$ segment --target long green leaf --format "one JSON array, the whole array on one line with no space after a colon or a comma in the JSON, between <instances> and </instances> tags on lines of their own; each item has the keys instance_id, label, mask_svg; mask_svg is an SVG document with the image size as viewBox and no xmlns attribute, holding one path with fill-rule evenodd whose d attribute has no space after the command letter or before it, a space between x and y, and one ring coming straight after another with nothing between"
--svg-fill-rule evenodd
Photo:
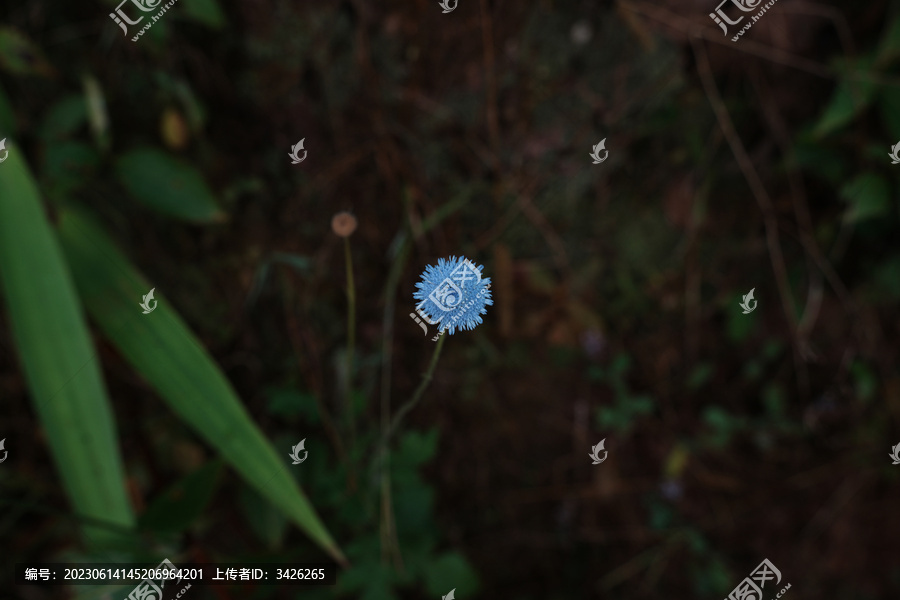
<instances>
[{"instance_id":1,"label":"long green leaf","mask_svg":"<svg viewBox=\"0 0 900 600\"><path fill-rule=\"evenodd\" d=\"M114 422L94 349L77 295L57 240L45 215L38 190L17 145L7 140L8 157L0 166L0 281L7 303L14 338L33 400L66 492L78 513L124 528L134 528L134 516L128 501ZM114 531L86 525L83 530L89 546L113 541Z\"/></svg>"},{"instance_id":2,"label":"long green leaf","mask_svg":"<svg viewBox=\"0 0 900 600\"><path fill-rule=\"evenodd\" d=\"M288 448L278 453L253 422L231 385L174 310L165 300L162 290L156 289L157 306L150 314L142 315L138 302L153 286L146 282L99 227L83 214L68 209L60 212L58 228L78 288L93 319L139 373L145 377L170 407L220 454L244 479L281 510L336 560L345 563L344 557L286 466Z\"/></svg>"},{"instance_id":3,"label":"long green leaf","mask_svg":"<svg viewBox=\"0 0 900 600\"><path fill-rule=\"evenodd\" d=\"M878 86L864 77L871 74L875 59L873 55L868 55L855 60L839 61L837 68L840 74L839 82L828 104L813 129L813 137L820 138L826 136L843 127L855 119L868 107L876 93Z\"/></svg>"},{"instance_id":4,"label":"long green leaf","mask_svg":"<svg viewBox=\"0 0 900 600\"><path fill-rule=\"evenodd\" d=\"M18 30L10 27L0 27L0 68L15 74L39 74L45 76L54 75L54 70L44 57L40 48Z\"/></svg>"},{"instance_id":5,"label":"long green leaf","mask_svg":"<svg viewBox=\"0 0 900 600\"><path fill-rule=\"evenodd\" d=\"M209 222L222 221L227 217L218 207L213 195L199 171L188 163L173 157L157 149L147 147L129 151L120 156L115 162L115 175L132 196L146 206L163 214L191 222Z\"/></svg>"},{"instance_id":6,"label":"long green leaf","mask_svg":"<svg viewBox=\"0 0 900 600\"><path fill-rule=\"evenodd\" d=\"M845 221L853 223L875 218L880 218L891 212L890 191L890 185L886 179L874 172L865 172L856 177L841 188L839 194L848 204L848 208L844 216Z\"/></svg>"}]
</instances>

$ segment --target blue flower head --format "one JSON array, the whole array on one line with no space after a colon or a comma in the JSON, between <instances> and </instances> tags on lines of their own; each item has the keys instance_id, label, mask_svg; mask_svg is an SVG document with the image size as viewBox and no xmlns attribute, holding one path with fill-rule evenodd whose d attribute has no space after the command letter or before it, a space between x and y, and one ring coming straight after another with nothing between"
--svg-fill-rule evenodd
<instances>
[{"instance_id":1,"label":"blue flower head","mask_svg":"<svg viewBox=\"0 0 900 600\"><path fill-rule=\"evenodd\" d=\"M452 335L457 329L470 330L483 322L481 315L486 314L486 306L493 304L490 288L490 278L481 278L483 266L479 267L464 257L452 256L448 259L439 258L437 266L428 265L421 277L423 281L416 283L417 290L413 295L419 303L415 309L429 324L438 325L441 331L447 330Z\"/></svg>"}]
</instances>

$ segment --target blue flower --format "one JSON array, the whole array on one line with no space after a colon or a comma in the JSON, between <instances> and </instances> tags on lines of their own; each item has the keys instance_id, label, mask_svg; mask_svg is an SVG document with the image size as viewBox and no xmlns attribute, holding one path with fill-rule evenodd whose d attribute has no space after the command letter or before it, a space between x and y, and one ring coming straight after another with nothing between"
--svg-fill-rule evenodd
<instances>
[{"instance_id":1,"label":"blue flower","mask_svg":"<svg viewBox=\"0 0 900 600\"><path fill-rule=\"evenodd\" d=\"M415 310L430 324L439 326L441 331L447 330L452 335L456 329L471 330L484 321L480 315L487 314L485 306L493 304L490 288L490 278L481 278L482 268L465 258L452 256L448 259L439 259L437 266L428 265L421 276L422 281L415 284L418 289L413 295L416 300L420 301Z\"/></svg>"}]
</instances>

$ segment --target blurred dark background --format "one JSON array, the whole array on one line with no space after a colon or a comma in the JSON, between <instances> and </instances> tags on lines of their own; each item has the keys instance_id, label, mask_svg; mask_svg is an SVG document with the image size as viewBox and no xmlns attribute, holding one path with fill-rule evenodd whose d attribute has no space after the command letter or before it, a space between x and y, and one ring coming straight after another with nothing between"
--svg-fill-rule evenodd
<instances>
[{"instance_id":1,"label":"blurred dark background","mask_svg":"<svg viewBox=\"0 0 900 600\"><path fill-rule=\"evenodd\" d=\"M349 562L334 587L194 588L186 599L437 598L455 587L457 599L723 598L766 557L778 568L789 599L888 599L900 594L897 499L900 470L887 455L900 440L900 215L898 171L887 154L900 139L900 2L834 3L780 0L735 43L710 18L717 0L642 2L463 0L445 15L436 1L180 0L135 43L108 16L117 3L28 1L0 6L0 137L8 137L38 183L48 220L67 206L90 213L133 265L181 317L233 386L248 413L281 458L303 437L310 456L294 475ZM142 523L142 544L174 562L328 559L308 537L227 467L208 476L219 454L175 414L93 325L91 332L114 415L130 503L138 518L157 502L170 502ZM6 562L104 559L85 548L33 401L0 294L0 393L8 459L0 468L2 550ZM447 338L433 380L391 448L391 498L397 553L385 535L384 490L371 468L385 401L396 411L419 383L435 346L412 319L414 285L428 263L461 254L484 266L495 298L481 326ZM349 239L356 299L356 340L349 371L345 242L330 229L333 215L351 211L359 224ZM129 593L12 586L7 574L2 599L123 598ZM177 484L203 488L202 501L188 506L164 493ZM587 454L603 438L609 459L595 467ZM595 166L587 154L603 138L610 158ZM753 287L759 308L745 316L737 304ZM308 156L297 166L286 155L301 138Z\"/></svg>"}]
</instances>

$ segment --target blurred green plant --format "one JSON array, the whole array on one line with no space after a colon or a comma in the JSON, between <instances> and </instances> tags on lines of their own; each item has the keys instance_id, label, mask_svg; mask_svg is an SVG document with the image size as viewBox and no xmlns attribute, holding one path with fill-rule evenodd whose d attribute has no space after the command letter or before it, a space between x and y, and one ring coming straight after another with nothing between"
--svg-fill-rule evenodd
<instances>
[{"instance_id":1,"label":"blurred green plant","mask_svg":"<svg viewBox=\"0 0 900 600\"><path fill-rule=\"evenodd\" d=\"M480 587L479 578L465 557L457 552L440 550L440 535L434 516L435 494L420 472L435 458L438 447L438 431L434 428L426 432L402 432L390 454L390 483L393 520L398 546L405 551L399 567L383 560L383 534L376 525L384 508L379 509L380 496L379 473L373 470L366 485L349 494L347 487L350 466L346 462L335 463L326 452L311 452L303 471L298 470L295 475L328 512L335 516L335 522L350 541L346 546L347 555L353 566L343 572L334 590L310 591L313 598L328 598L334 595L361 597L373 600L396 600L404 589L415 588L426 589L431 596L444 595L454 586L460 594L474 595ZM282 386L267 391L267 413L278 418L285 428L275 436L287 444L293 432L299 429L312 432L307 439L307 448L326 448L329 442L320 429L321 418L310 395L292 386ZM284 524L266 500L249 490L242 493L242 504L258 538L270 548L277 549L284 534ZM371 431L360 436L359 445L378 450L382 440ZM278 551L277 557L288 559L289 551Z\"/></svg>"},{"instance_id":2,"label":"blurred green plant","mask_svg":"<svg viewBox=\"0 0 900 600\"><path fill-rule=\"evenodd\" d=\"M478 577L466 558L456 551L438 551L439 534L433 517L434 493L418 472L434 457L437 450L438 432L433 429L424 434L412 431L402 434L396 449L391 454L390 473L395 527L398 546L404 549L403 562L398 570L390 568L378 559L381 540L377 531L356 536L353 543L348 545L347 552L354 566L343 575L337 592L350 593L371 600L396 600L398 587L423 586L429 595L436 597L456 588L459 595L470 596L476 593L480 585Z\"/></svg>"},{"instance_id":3,"label":"blurred green plant","mask_svg":"<svg viewBox=\"0 0 900 600\"><path fill-rule=\"evenodd\" d=\"M847 204L844 216L845 223L854 224L896 215L896 206L891 206L892 188L896 189L896 183L884 167L891 146L900 139L900 87L889 76L900 58L900 13L896 13L885 28L881 38L875 48L856 58L839 58L833 62L840 81L821 115L796 139L795 148L798 161L802 166L832 185L843 182L840 189L840 196ZM880 131L889 134L883 146L859 148L854 139L845 135L848 126L869 111L874 112L881 124ZM862 172L852 175L855 169Z\"/></svg>"},{"instance_id":4,"label":"blurred green plant","mask_svg":"<svg viewBox=\"0 0 900 600\"><path fill-rule=\"evenodd\" d=\"M124 528L134 527L135 519L127 498L121 457L116 440L116 431L109 401L72 278L59 243L43 211L38 189L28 171L18 144L7 139L9 155L0 174L0 275L12 329L36 410L46 431L49 446L70 499L77 513ZM88 525L82 529L88 545L105 546L117 537L109 531Z\"/></svg>"},{"instance_id":5,"label":"blurred green plant","mask_svg":"<svg viewBox=\"0 0 900 600\"><path fill-rule=\"evenodd\" d=\"M112 414L82 310L86 309L106 336L168 403L171 409L222 455L223 459L336 560L346 562L342 553L272 446L255 425L220 369L162 296L152 317L141 318L135 300L152 287L133 267L88 215L70 205L58 208L55 232L43 212L40 194L16 143L9 141L10 156L0 173L0 270L14 335L37 410L47 431L49 444L69 497L79 514L131 530L136 522L125 494L126 487ZM172 190L148 177L131 179L130 190L166 213ZM87 524L84 528L85 540L90 547L101 547L120 537ZM217 217L216 211L177 213L180 217L206 220ZM179 168L190 181L200 181L192 167ZM202 197L180 196L187 204L210 203Z\"/></svg>"},{"instance_id":6,"label":"blurred green plant","mask_svg":"<svg viewBox=\"0 0 900 600\"><path fill-rule=\"evenodd\" d=\"M596 411L596 418L598 427L603 430L612 430L623 435L630 431L639 417L652 413L655 405L652 397L646 394L634 394L625 379L631 368L632 362L631 357L626 354L619 354L612 361L607 369L594 365L588 370L588 380L605 383L613 390L615 404L610 407L599 407Z\"/></svg>"}]
</instances>

